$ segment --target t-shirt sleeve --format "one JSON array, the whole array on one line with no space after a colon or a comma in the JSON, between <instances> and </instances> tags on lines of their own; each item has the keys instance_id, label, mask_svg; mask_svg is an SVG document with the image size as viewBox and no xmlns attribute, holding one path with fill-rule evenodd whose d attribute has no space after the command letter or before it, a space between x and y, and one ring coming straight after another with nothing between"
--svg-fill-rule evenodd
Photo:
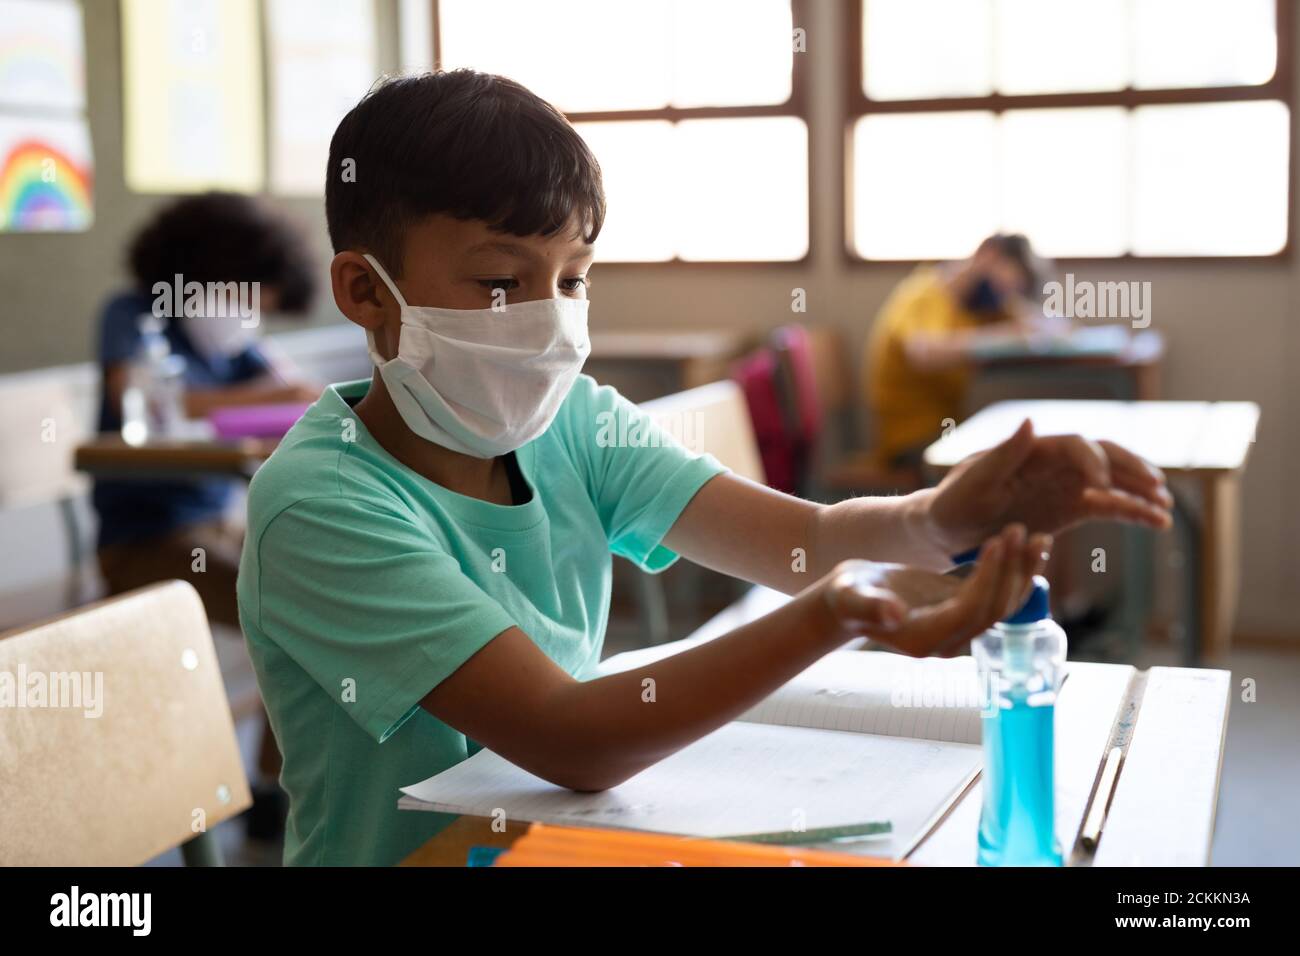
<instances>
[{"instance_id":1,"label":"t-shirt sleeve","mask_svg":"<svg viewBox=\"0 0 1300 956\"><path fill-rule=\"evenodd\" d=\"M710 455L690 451L638 407L609 386L599 386L588 375L579 377L565 405L563 419L564 437L585 480L613 553L629 559L646 571L660 572L677 560L678 555L660 543L703 484L728 469Z\"/></svg>"},{"instance_id":2,"label":"t-shirt sleeve","mask_svg":"<svg viewBox=\"0 0 1300 956\"><path fill-rule=\"evenodd\" d=\"M300 666L378 743L387 739L415 712L421 699L496 636L516 624L511 615L464 574L458 562L418 527L413 516L343 497L303 499L274 517L257 543L258 628Z\"/></svg>"},{"instance_id":3,"label":"t-shirt sleeve","mask_svg":"<svg viewBox=\"0 0 1300 956\"><path fill-rule=\"evenodd\" d=\"M100 320L97 354L100 365L106 367L130 361L136 356L141 344L141 333L139 327L141 311L137 300L130 296L118 296L109 302L105 307Z\"/></svg>"}]
</instances>

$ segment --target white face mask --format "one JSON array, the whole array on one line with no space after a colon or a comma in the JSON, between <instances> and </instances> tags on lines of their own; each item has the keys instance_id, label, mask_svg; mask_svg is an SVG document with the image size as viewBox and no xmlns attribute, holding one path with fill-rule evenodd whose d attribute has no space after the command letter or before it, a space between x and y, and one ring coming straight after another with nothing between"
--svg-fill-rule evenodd
<instances>
[{"instance_id":1,"label":"white face mask","mask_svg":"<svg viewBox=\"0 0 1300 956\"><path fill-rule=\"evenodd\" d=\"M458 452L480 458L491 458L511 452L542 434L552 422L590 352L586 300L558 298L536 300L507 306L503 309L462 310L409 306L381 265L369 254L364 255L400 304L401 325L397 357L386 361L378 352L373 331L367 333L369 353L406 425L420 437Z\"/></svg>"},{"instance_id":2,"label":"white face mask","mask_svg":"<svg viewBox=\"0 0 1300 956\"><path fill-rule=\"evenodd\" d=\"M200 354L209 358L235 358L257 342L258 332L256 327L245 327L243 319L239 315L223 316L186 316L181 317L180 321L186 336Z\"/></svg>"}]
</instances>

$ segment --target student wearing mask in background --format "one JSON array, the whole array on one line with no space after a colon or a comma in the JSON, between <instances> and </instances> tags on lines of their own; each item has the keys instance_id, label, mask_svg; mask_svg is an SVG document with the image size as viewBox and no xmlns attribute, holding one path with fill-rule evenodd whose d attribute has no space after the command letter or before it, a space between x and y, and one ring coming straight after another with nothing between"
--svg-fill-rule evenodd
<instances>
[{"instance_id":1,"label":"student wearing mask in background","mask_svg":"<svg viewBox=\"0 0 1300 956\"><path fill-rule=\"evenodd\" d=\"M98 352L102 381L98 428L101 433L117 433L123 425L123 402L134 363L141 360L146 338L141 326L154 316L172 354L183 359L183 411L187 418L201 418L217 407L314 400L320 391L303 382L291 364L257 340L261 325L235 315L188 315L171 293L179 277L186 283L257 283L259 312L306 313L315 291L314 263L304 238L279 214L246 195L211 193L182 199L162 210L136 235L128 254L133 288L112 297L105 305L98 327ZM96 480L92 501L100 519L98 543L101 571L112 595L173 577L187 579L198 589L210 619L238 628L235 582L242 539L238 525L227 513L236 488L227 478L178 481L114 479ZM194 548L204 548L206 567L203 574L190 574ZM166 286L166 296L154 293Z\"/></svg>"},{"instance_id":2,"label":"student wearing mask in background","mask_svg":"<svg viewBox=\"0 0 1300 956\"><path fill-rule=\"evenodd\" d=\"M132 384L132 367L143 360L149 341L162 336L171 355L183 360L181 410L186 418L202 418L215 409L229 406L314 401L321 389L305 382L291 363L259 339L263 314L307 314L316 290L315 262L305 239L291 222L256 199L236 194L211 193L185 198L163 209L135 235L128 254L133 287L108 299L98 323L98 356L102 377L98 428L101 433L117 433L123 426L123 400ZM111 595L178 577L197 588L210 620L238 629L236 580L243 538L243 513L232 514L237 489L234 480L215 478L188 480L96 480L92 500L99 517L98 565ZM271 783L279 769L280 756L269 727L264 725L258 765L267 783L254 787L254 807L248 818L249 836L273 840L281 831L285 803L279 788ZM190 293L178 294L194 281L206 289L237 289L223 307L205 296L204 308L186 308ZM202 574L194 569L196 549L203 549ZM255 304L256 316L244 312Z\"/></svg>"},{"instance_id":3,"label":"student wearing mask in background","mask_svg":"<svg viewBox=\"0 0 1300 956\"><path fill-rule=\"evenodd\" d=\"M923 449L942 434L945 419L959 420L969 383L968 357L981 343L1028 335L1041 314L1041 290L1050 277L1050 265L1036 256L1025 236L996 234L982 241L974 254L966 260L935 266L920 266L894 290L881 309L869 337L866 360L867 399L875 420L877 457L891 468L918 469Z\"/></svg>"}]
</instances>

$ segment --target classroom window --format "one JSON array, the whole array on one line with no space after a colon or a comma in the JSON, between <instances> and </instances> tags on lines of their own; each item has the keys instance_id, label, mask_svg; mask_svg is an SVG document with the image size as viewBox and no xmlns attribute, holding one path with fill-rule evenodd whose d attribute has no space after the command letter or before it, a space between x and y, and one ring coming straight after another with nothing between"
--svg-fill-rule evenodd
<instances>
[{"instance_id":1,"label":"classroom window","mask_svg":"<svg viewBox=\"0 0 1300 956\"><path fill-rule=\"evenodd\" d=\"M597 253L602 261L794 261L808 252L808 137L795 25L802 0L651 0L630 4L593 0L560 0L548 4L520 3L515 0L437 0L437 60L443 69L467 67L511 76L563 111L590 145L603 170L610 210Z\"/></svg>"},{"instance_id":2,"label":"classroom window","mask_svg":"<svg viewBox=\"0 0 1300 956\"><path fill-rule=\"evenodd\" d=\"M851 256L871 260L922 260L966 255L982 237L998 230L1025 232L1043 253L1058 257L1172 256L1262 256L1280 253L1288 244L1291 72L1289 54L1290 6L1280 0L854 0L851 13L846 230Z\"/></svg>"}]
</instances>

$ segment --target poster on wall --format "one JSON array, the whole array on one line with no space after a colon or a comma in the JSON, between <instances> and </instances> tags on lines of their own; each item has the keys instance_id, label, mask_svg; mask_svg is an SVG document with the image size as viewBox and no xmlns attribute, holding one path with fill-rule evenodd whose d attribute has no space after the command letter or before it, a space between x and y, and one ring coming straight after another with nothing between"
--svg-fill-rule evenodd
<instances>
[{"instance_id":1,"label":"poster on wall","mask_svg":"<svg viewBox=\"0 0 1300 956\"><path fill-rule=\"evenodd\" d=\"M252 0L121 0L124 88L125 173L128 187L136 192L157 193L194 192L213 188L254 193L263 187L263 128L259 6Z\"/></svg>"},{"instance_id":2,"label":"poster on wall","mask_svg":"<svg viewBox=\"0 0 1300 956\"><path fill-rule=\"evenodd\" d=\"M93 221L93 169L91 143L85 122L80 117L54 118L31 117L0 114L0 232L81 231L88 229Z\"/></svg>"},{"instance_id":3,"label":"poster on wall","mask_svg":"<svg viewBox=\"0 0 1300 956\"><path fill-rule=\"evenodd\" d=\"M74 0L0 0L0 232L83 231L93 223L93 156L86 114L84 39L81 6Z\"/></svg>"}]
</instances>

